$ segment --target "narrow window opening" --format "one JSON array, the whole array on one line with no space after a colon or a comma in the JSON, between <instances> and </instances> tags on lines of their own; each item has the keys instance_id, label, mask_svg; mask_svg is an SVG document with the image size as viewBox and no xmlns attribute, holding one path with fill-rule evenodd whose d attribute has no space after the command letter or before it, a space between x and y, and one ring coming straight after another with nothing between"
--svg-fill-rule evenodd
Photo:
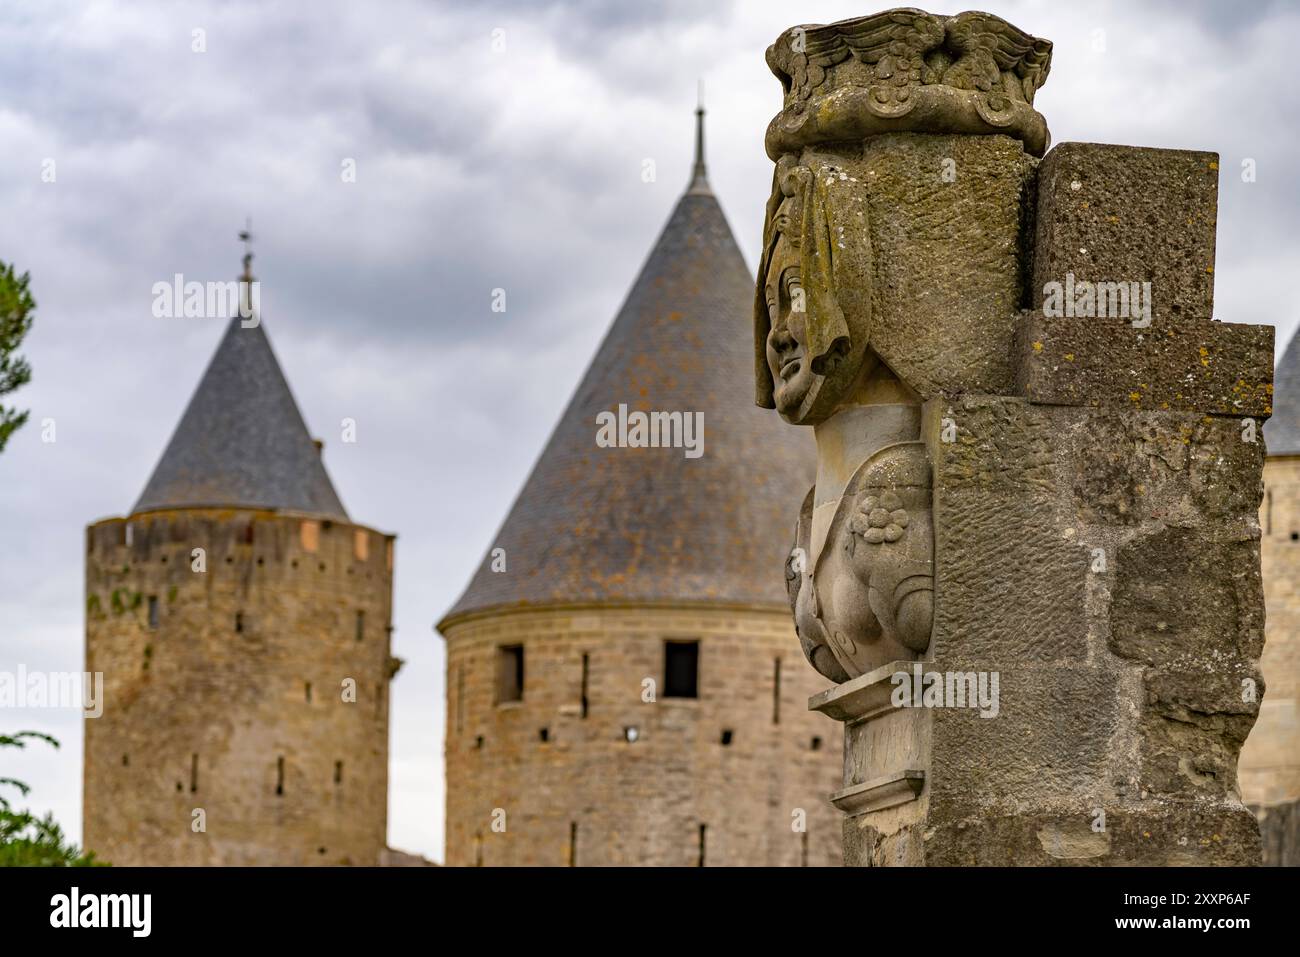
<instances>
[{"instance_id":1,"label":"narrow window opening","mask_svg":"<svg viewBox=\"0 0 1300 957\"><path fill-rule=\"evenodd\" d=\"M775 725L780 723L781 674L781 660L778 656L774 661L773 696L773 702L772 723Z\"/></svg>"},{"instance_id":2,"label":"narrow window opening","mask_svg":"<svg viewBox=\"0 0 1300 957\"><path fill-rule=\"evenodd\" d=\"M124 524L123 543L128 547L133 546L133 527L130 523Z\"/></svg>"},{"instance_id":3,"label":"narrow window opening","mask_svg":"<svg viewBox=\"0 0 1300 957\"><path fill-rule=\"evenodd\" d=\"M542 728L539 732L539 738L542 743L547 743L549 740L549 728Z\"/></svg>"},{"instance_id":4,"label":"narrow window opening","mask_svg":"<svg viewBox=\"0 0 1300 957\"><path fill-rule=\"evenodd\" d=\"M589 709L588 696L589 666L589 654L585 652L582 656L581 681L580 704L580 715L583 719L587 718Z\"/></svg>"},{"instance_id":5,"label":"narrow window opening","mask_svg":"<svg viewBox=\"0 0 1300 957\"><path fill-rule=\"evenodd\" d=\"M665 670L664 691L665 697L688 698L698 698L698 667L699 641L665 641Z\"/></svg>"},{"instance_id":6,"label":"narrow window opening","mask_svg":"<svg viewBox=\"0 0 1300 957\"><path fill-rule=\"evenodd\" d=\"M277 757L277 773L276 794L281 797L284 792L284 780L285 760L283 756Z\"/></svg>"},{"instance_id":7,"label":"narrow window opening","mask_svg":"<svg viewBox=\"0 0 1300 957\"><path fill-rule=\"evenodd\" d=\"M334 765L334 784L338 785L342 783L343 779L343 761L336 761Z\"/></svg>"},{"instance_id":8,"label":"narrow window opening","mask_svg":"<svg viewBox=\"0 0 1300 957\"><path fill-rule=\"evenodd\" d=\"M1300 540L1300 532L1294 531L1290 533L1290 540L1295 541Z\"/></svg>"},{"instance_id":9,"label":"narrow window opening","mask_svg":"<svg viewBox=\"0 0 1300 957\"><path fill-rule=\"evenodd\" d=\"M812 751L819 751L822 745L822 739L818 735L811 738L810 746Z\"/></svg>"},{"instance_id":10,"label":"narrow window opening","mask_svg":"<svg viewBox=\"0 0 1300 957\"><path fill-rule=\"evenodd\" d=\"M484 746L484 738L481 734L476 737L475 748L481 750Z\"/></svg>"},{"instance_id":11,"label":"narrow window opening","mask_svg":"<svg viewBox=\"0 0 1300 957\"><path fill-rule=\"evenodd\" d=\"M312 686L311 682L306 682L304 688L305 686L305 699L307 703L311 703L312 699Z\"/></svg>"},{"instance_id":12,"label":"narrow window opening","mask_svg":"<svg viewBox=\"0 0 1300 957\"><path fill-rule=\"evenodd\" d=\"M244 629L244 624L242 612L237 612L235 616L235 629L236 633L242 633Z\"/></svg>"},{"instance_id":13,"label":"narrow window opening","mask_svg":"<svg viewBox=\"0 0 1300 957\"><path fill-rule=\"evenodd\" d=\"M801 860L800 867L808 867L809 843L809 836L806 830L801 833Z\"/></svg>"},{"instance_id":14,"label":"narrow window opening","mask_svg":"<svg viewBox=\"0 0 1300 957\"><path fill-rule=\"evenodd\" d=\"M482 867L484 863L483 850L483 837L481 831L475 834L475 856L474 867Z\"/></svg>"},{"instance_id":15,"label":"narrow window opening","mask_svg":"<svg viewBox=\"0 0 1300 957\"><path fill-rule=\"evenodd\" d=\"M577 844L578 826L577 822L570 822L569 837L569 858L568 863L570 867L576 867L576 862Z\"/></svg>"},{"instance_id":16,"label":"narrow window opening","mask_svg":"<svg viewBox=\"0 0 1300 957\"><path fill-rule=\"evenodd\" d=\"M159 622L159 605L157 596L148 596L148 626L152 629L157 629Z\"/></svg>"},{"instance_id":17,"label":"narrow window opening","mask_svg":"<svg viewBox=\"0 0 1300 957\"><path fill-rule=\"evenodd\" d=\"M731 746L733 739L733 731L730 729L724 729L721 734L721 742L722 746Z\"/></svg>"},{"instance_id":18,"label":"narrow window opening","mask_svg":"<svg viewBox=\"0 0 1300 957\"><path fill-rule=\"evenodd\" d=\"M129 756L124 754L122 757L122 766L129 766Z\"/></svg>"},{"instance_id":19,"label":"narrow window opening","mask_svg":"<svg viewBox=\"0 0 1300 957\"><path fill-rule=\"evenodd\" d=\"M191 765L190 784L189 789L191 793L197 792L198 785L199 765L199 757L196 753L192 754Z\"/></svg>"},{"instance_id":20,"label":"narrow window opening","mask_svg":"<svg viewBox=\"0 0 1300 957\"><path fill-rule=\"evenodd\" d=\"M360 610L356 612L355 637L358 642L364 640L364 634L365 612Z\"/></svg>"},{"instance_id":21,"label":"narrow window opening","mask_svg":"<svg viewBox=\"0 0 1300 957\"><path fill-rule=\"evenodd\" d=\"M497 704L520 701L523 697L524 677L524 645L519 645L498 646L497 655Z\"/></svg>"},{"instance_id":22,"label":"narrow window opening","mask_svg":"<svg viewBox=\"0 0 1300 957\"><path fill-rule=\"evenodd\" d=\"M465 669L463 664L457 665L457 692L456 729L458 733L463 733L465 708Z\"/></svg>"},{"instance_id":23,"label":"narrow window opening","mask_svg":"<svg viewBox=\"0 0 1300 957\"><path fill-rule=\"evenodd\" d=\"M698 862L697 866L702 867L706 866L706 841L707 825L700 823L698 834Z\"/></svg>"}]
</instances>

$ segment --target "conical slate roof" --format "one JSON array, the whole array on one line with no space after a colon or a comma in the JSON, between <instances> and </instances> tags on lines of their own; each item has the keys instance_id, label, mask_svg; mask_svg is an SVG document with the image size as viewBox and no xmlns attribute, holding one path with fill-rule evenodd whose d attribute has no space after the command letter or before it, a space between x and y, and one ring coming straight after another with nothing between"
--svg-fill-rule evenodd
<instances>
[{"instance_id":1,"label":"conical slate roof","mask_svg":"<svg viewBox=\"0 0 1300 957\"><path fill-rule=\"evenodd\" d=\"M348 520L273 352L262 323L245 328L239 318L233 318L133 512L180 507L255 507L307 512L342 520Z\"/></svg>"},{"instance_id":2,"label":"conical slate roof","mask_svg":"<svg viewBox=\"0 0 1300 957\"><path fill-rule=\"evenodd\" d=\"M784 569L799 506L814 478L815 455L810 430L792 427L754 405L752 336L753 280L705 175L699 134L692 182L678 202L607 335L477 572L440 627L469 612L553 604L679 601L785 605ZM703 455L687 459L682 448L598 447L598 412L616 412L622 403L630 410L703 413ZM492 571L491 549L505 549L505 572Z\"/></svg>"},{"instance_id":3,"label":"conical slate roof","mask_svg":"<svg viewBox=\"0 0 1300 957\"><path fill-rule=\"evenodd\" d=\"M1267 453L1271 455L1291 455L1300 454L1300 331L1296 331L1290 340L1281 360L1276 367L1274 377L1273 410L1270 419L1265 423L1264 434Z\"/></svg>"}]
</instances>

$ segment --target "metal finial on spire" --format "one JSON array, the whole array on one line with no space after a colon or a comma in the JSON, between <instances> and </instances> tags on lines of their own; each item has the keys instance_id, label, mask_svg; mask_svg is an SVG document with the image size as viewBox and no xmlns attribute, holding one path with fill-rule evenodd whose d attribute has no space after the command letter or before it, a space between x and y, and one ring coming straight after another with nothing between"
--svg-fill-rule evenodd
<instances>
[{"instance_id":1,"label":"metal finial on spire","mask_svg":"<svg viewBox=\"0 0 1300 957\"><path fill-rule=\"evenodd\" d=\"M704 152L704 123L705 109L703 103L703 83L702 78L699 82L699 88L696 113L696 126L695 155L692 179L688 189L688 193L711 193L708 183Z\"/></svg>"},{"instance_id":2,"label":"metal finial on spire","mask_svg":"<svg viewBox=\"0 0 1300 957\"><path fill-rule=\"evenodd\" d=\"M243 274L240 281L247 282L253 282L253 277L251 271L251 264L253 257L251 249L251 243L253 236L251 229L251 218L248 218L244 229L239 232L238 236L245 246L245 252L243 258Z\"/></svg>"}]
</instances>

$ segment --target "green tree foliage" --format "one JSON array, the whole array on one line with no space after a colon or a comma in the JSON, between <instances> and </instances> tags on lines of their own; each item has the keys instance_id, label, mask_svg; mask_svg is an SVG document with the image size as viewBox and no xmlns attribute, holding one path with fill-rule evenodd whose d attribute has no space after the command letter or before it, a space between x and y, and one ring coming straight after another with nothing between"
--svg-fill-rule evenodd
<instances>
[{"instance_id":1,"label":"green tree foliage","mask_svg":"<svg viewBox=\"0 0 1300 957\"><path fill-rule=\"evenodd\" d=\"M41 819L27 811L14 811L4 793L0 790L0 866L99 866L92 853L84 854L66 840L61 829L50 814ZM15 734L0 734L0 747L25 747L27 740L43 740L55 748L59 747L58 740L41 732L22 731ZM31 788L23 782L9 777L0 777L0 787L18 791L22 796L26 796Z\"/></svg>"},{"instance_id":2,"label":"green tree foliage","mask_svg":"<svg viewBox=\"0 0 1300 957\"><path fill-rule=\"evenodd\" d=\"M16 390L31 380L31 369L25 358L15 353L32 325L35 303L29 291L29 274L16 275L13 266L0 262L0 398ZM0 404L0 452L4 448L11 434L28 420L28 411L22 411Z\"/></svg>"}]
</instances>

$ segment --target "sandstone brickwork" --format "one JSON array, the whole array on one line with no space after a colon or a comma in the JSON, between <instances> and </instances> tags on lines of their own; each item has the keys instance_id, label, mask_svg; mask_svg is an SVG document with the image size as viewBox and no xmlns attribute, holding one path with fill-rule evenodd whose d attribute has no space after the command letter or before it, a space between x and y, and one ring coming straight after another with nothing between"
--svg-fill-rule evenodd
<instances>
[{"instance_id":1,"label":"sandstone brickwork","mask_svg":"<svg viewBox=\"0 0 1300 957\"><path fill-rule=\"evenodd\" d=\"M376 865L386 841L388 686L394 663L389 640L393 538L363 526L311 516L252 509L179 509L112 518L89 527L86 542L86 669L104 674L104 714L85 722L84 845L113 865ZM200 548L205 571L196 570Z\"/></svg>"},{"instance_id":2,"label":"sandstone brickwork","mask_svg":"<svg viewBox=\"0 0 1300 957\"><path fill-rule=\"evenodd\" d=\"M826 800L837 780L842 740L839 724L806 710L807 697L825 683L803 665L784 609L595 607L474 616L446 628L448 659L446 757L448 866L505 865L819 866L840 863L840 814ZM665 641L699 641L698 698L671 698L664 687ZM524 648L524 683L521 701L497 702L497 656L502 646Z\"/></svg>"}]
</instances>

